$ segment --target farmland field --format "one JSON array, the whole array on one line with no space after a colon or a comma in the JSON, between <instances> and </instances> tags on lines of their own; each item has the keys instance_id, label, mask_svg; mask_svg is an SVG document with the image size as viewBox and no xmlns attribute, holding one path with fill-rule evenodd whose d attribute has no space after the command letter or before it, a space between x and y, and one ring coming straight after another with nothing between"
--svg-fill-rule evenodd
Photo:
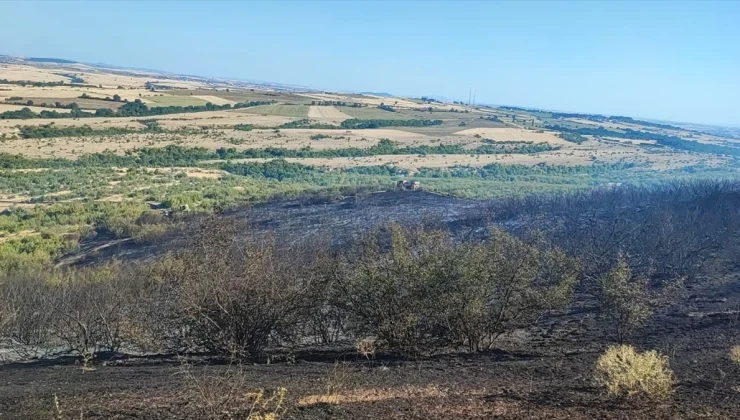
<instances>
[{"instance_id":1,"label":"farmland field","mask_svg":"<svg viewBox=\"0 0 740 420\"><path fill-rule=\"evenodd\" d=\"M341 111L337 107L329 106L310 106L308 113L308 117L341 121L351 118L349 115Z\"/></svg>"},{"instance_id":2,"label":"farmland field","mask_svg":"<svg viewBox=\"0 0 740 420\"><path fill-rule=\"evenodd\" d=\"M274 91L259 89L260 90L250 89L229 89L228 91L224 89L205 89L183 90L177 90L167 91L168 94L178 96L214 96L235 102L264 101L272 101L287 102L303 104L307 104L311 102L307 97L285 92Z\"/></svg>"},{"instance_id":3,"label":"farmland field","mask_svg":"<svg viewBox=\"0 0 740 420\"><path fill-rule=\"evenodd\" d=\"M263 115L271 115L300 118L303 117L308 117L309 107L304 105L273 104L275 105L266 105L249 108L246 112Z\"/></svg>"},{"instance_id":4,"label":"farmland field","mask_svg":"<svg viewBox=\"0 0 740 420\"><path fill-rule=\"evenodd\" d=\"M367 107L358 108L350 107L342 107L340 108L342 112L354 118L363 119L395 119L399 120L411 118L401 110L397 112L391 112L380 109L376 107L369 106Z\"/></svg>"},{"instance_id":5,"label":"farmland field","mask_svg":"<svg viewBox=\"0 0 740 420\"><path fill-rule=\"evenodd\" d=\"M166 95L162 96L154 95L143 97L147 102L157 106L177 106L200 105L204 105L209 101L193 96L180 96Z\"/></svg>"}]
</instances>

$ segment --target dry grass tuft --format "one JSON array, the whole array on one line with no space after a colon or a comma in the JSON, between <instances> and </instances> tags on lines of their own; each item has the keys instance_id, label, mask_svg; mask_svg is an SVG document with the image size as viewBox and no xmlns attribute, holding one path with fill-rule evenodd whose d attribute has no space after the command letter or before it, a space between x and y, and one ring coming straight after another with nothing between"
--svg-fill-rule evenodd
<instances>
[{"instance_id":1,"label":"dry grass tuft","mask_svg":"<svg viewBox=\"0 0 740 420\"><path fill-rule=\"evenodd\" d=\"M359 340L355 343L357 353L365 357L369 360L374 359L377 349L377 341L372 338L367 337Z\"/></svg>"},{"instance_id":2,"label":"dry grass tuft","mask_svg":"<svg viewBox=\"0 0 740 420\"><path fill-rule=\"evenodd\" d=\"M248 420L277 420L286 413L285 401L287 394L287 389L282 386L270 392L260 388L252 391L248 390L248 383L245 368L239 364L230 363L224 370L211 372L205 368L201 373L197 373L191 365L183 360L181 373L184 377L186 386L191 394L194 403L201 411L202 418L244 418Z\"/></svg>"},{"instance_id":3,"label":"dry grass tuft","mask_svg":"<svg viewBox=\"0 0 740 420\"><path fill-rule=\"evenodd\" d=\"M599 359L596 366L596 378L598 383L607 388L610 395L623 396L629 396L641 395L649 398L660 399L667 398L671 393L674 380L673 373L668 366L668 358L654 351L639 353L630 345L611 346Z\"/></svg>"},{"instance_id":4,"label":"dry grass tuft","mask_svg":"<svg viewBox=\"0 0 740 420\"><path fill-rule=\"evenodd\" d=\"M740 365L740 345L737 345L732 348L730 352L730 357L733 362L739 365Z\"/></svg>"},{"instance_id":5,"label":"dry grass tuft","mask_svg":"<svg viewBox=\"0 0 740 420\"><path fill-rule=\"evenodd\" d=\"M287 389L283 387L280 387L268 396L265 395L265 391L261 389L257 393L252 393L253 403L247 418L249 420L276 420L282 416L285 412L283 406L287 393Z\"/></svg>"},{"instance_id":6,"label":"dry grass tuft","mask_svg":"<svg viewBox=\"0 0 740 420\"><path fill-rule=\"evenodd\" d=\"M307 406L319 404L350 404L357 403L374 402L392 399L410 399L437 398L446 397L448 394L447 390L439 388L435 385L429 385L425 387L411 386L406 386L398 388L378 389L356 389L343 393L315 395L310 395L299 399L297 406Z\"/></svg>"}]
</instances>

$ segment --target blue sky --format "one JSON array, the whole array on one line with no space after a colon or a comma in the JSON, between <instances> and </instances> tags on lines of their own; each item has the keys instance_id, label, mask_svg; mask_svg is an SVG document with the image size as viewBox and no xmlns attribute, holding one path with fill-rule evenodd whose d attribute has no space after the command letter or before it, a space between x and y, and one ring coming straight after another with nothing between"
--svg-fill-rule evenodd
<instances>
[{"instance_id":1,"label":"blue sky","mask_svg":"<svg viewBox=\"0 0 740 420\"><path fill-rule=\"evenodd\" d=\"M64 58L209 76L217 76L295 84L322 89L385 92L409 96L436 95L467 100L469 89L476 89L478 102L714 124L740 125L740 2L606 2L602 1L552 2L306 2L43 2L3 2L0 17L0 53L31 56Z\"/></svg>"}]
</instances>

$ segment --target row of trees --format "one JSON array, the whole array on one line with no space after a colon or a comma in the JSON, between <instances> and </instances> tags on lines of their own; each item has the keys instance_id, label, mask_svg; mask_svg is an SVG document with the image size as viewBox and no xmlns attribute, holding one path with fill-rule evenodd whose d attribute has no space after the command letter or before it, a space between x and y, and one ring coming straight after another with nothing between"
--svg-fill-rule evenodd
<instances>
[{"instance_id":1,"label":"row of trees","mask_svg":"<svg viewBox=\"0 0 740 420\"><path fill-rule=\"evenodd\" d=\"M580 144L581 144L587 140L587 138L579 134L575 133L558 133L558 137L562 138L562 139L573 143Z\"/></svg>"},{"instance_id":2,"label":"row of trees","mask_svg":"<svg viewBox=\"0 0 740 420\"><path fill-rule=\"evenodd\" d=\"M366 148L351 147L347 148L314 150L309 148L295 149L278 148L246 149L239 151L234 148L220 148L214 151L210 151L204 148L173 145L157 148L145 148L127 151L123 156L107 152L84 155L75 160L62 159L58 158L44 159L29 158L18 155L0 154L0 168L9 169L118 166L122 167L145 166L188 166L197 165L201 160L255 158L321 158L344 157L364 157L380 155L489 154L526 154L557 150L558 147L543 143L502 142L498 144L485 144L472 149L467 149L460 145L449 144L406 146L400 147L388 139L381 139L376 145ZM156 120L140 120L139 123L144 125L143 129L112 127L101 129L94 129L89 126L57 126L53 124L20 127L22 138L45 138L102 135L118 135L135 133L160 132L161 128Z\"/></svg>"},{"instance_id":3,"label":"row of trees","mask_svg":"<svg viewBox=\"0 0 740 420\"><path fill-rule=\"evenodd\" d=\"M350 103L343 101L324 100L324 101L318 100L320 101L313 100L310 105L319 106L344 106L356 108L360 108L368 105L356 102Z\"/></svg>"},{"instance_id":4,"label":"row of trees","mask_svg":"<svg viewBox=\"0 0 740 420\"><path fill-rule=\"evenodd\" d=\"M72 111L68 113L59 113L55 111L41 111L39 114L27 108L16 111L7 111L0 114L0 119L23 119L46 118L81 118L104 117L134 117L155 116L171 114L200 112L247 108L252 107L271 104L275 101L252 101L243 103L219 105L208 103L204 105L149 107L138 99L133 102L127 102L116 110L108 108L101 108L93 112L82 111L77 107L67 106L61 108L68 108Z\"/></svg>"},{"instance_id":5,"label":"row of trees","mask_svg":"<svg viewBox=\"0 0 740 420\"><path fill-rule=\"evenodd\" d=\"M423 127L439 125L443 124L442 120L417 119L405 120L383 119L349 119L342 121L341 128L350 129L369 129L385 127Z\"/></svg>"},{"instance_id":6,"label":"row of trees","mask_svg":"<svg viewBox=\"0 0 740 420\"><path fill-rule=\"evenodd\" d=\"M25 126L19 127L21 137L28 139L50 138L61 137L76 137L97 135L102 136L121 135L125 134L155 132L161 132L161 128L156 120L140 120L139 123L145 126L143 129L126 128L116 127L108 127L99 129L95 129L88 125L76 126L58 126L52 123L41 125Z\"/></svg>"},{"instance_id":7,"label":"row of trees","mask_svg":"<svg viewBox=\"0 0 740 420\"><path fill-rule=\"evenodd\" d=\"M24 80L17 81L5 79L0 79L0 84L8 84L19 85L23 87L29 86L36 87L50 87L61 86L65 85L65 81L51 82L45 82L23 81Z\"/></svg>"}]
</instances>

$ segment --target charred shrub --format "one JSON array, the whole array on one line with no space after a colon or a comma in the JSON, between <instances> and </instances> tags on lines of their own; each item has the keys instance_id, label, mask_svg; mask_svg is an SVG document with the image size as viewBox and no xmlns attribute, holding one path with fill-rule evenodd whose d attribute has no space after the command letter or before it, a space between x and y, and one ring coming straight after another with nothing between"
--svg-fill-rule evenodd
<instances>
[{"instance_id":1,"label":"charred shrub","mask_svg":"<svg viewBox=\"0 0 740 420\"><path fill-rule=\"evenodd\" d=\"M278 250L274 242L269 239L256 242L240 243L236 240L239 228L236 224L209 219L200 227L190 248L173 257L176 262L164 276L166 280L177 285L179 302L178 313L182 329L191 348L244 357L257 355L269 342L271 338L289 338L294 331L306 297L304 293L311 278L307 270L285 250Z\"/></svg>"}]
</instances>

